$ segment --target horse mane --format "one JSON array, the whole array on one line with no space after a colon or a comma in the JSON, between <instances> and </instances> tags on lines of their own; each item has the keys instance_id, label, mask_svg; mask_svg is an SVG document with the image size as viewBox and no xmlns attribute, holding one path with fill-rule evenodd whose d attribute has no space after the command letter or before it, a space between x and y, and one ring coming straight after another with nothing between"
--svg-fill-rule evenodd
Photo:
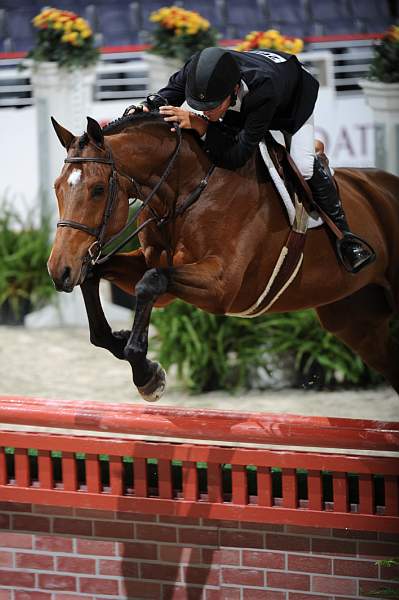
<instances>
[{"instance_id":1,"label":"horse mane","mask_svg":"<svg viewBox=\"0 0 399 600\"><path fill-rule=\"evenodd\" d=\"M138 124L143 121L159 123L166 125L168 125L164 120L163 116L157 112L140 112L140 113L123 116L112 121L106 125L102 129L104 135L111 135L119 133L130 126Z\"/></svg>"},{"instance_id":2,"label":"horse mane","mask_svg":"<svg viewBox=\"0 0 399 600\"><path fill-rule=\"evenodd\" d=\"M116 119L110 122L102 128L103 134L107 136L120 133L129 127L137 124L143 121L152 122L165 125L168 125L160 113L156 112L142 112L135 114L130 114ZM79 148L81 149L89 143L89 137L86 131L79 138Z\"/></svg>"}]
</instances>

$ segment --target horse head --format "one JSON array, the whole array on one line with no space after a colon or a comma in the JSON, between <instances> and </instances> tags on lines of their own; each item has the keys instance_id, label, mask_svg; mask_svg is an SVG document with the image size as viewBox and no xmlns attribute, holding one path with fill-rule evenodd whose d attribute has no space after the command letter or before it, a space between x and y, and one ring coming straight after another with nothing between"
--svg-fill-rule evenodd
<instances>
[{"instance_id":1,"label":"horse head","mask_svg":"<svg viewBox=\"0 0 399 600\"><path fill-rule=\"evenodd\" d=\"M59 218L55 239L48 263L48 271L58 291L70 292L84 280L92 257L100 238L102 243L107 241L123 227L127 219L128 207L129 185L125 178L119 176L115 168L112 152L109 146L105 141L103 131L97 121L88 117L87 131L79 138L52 119L53 126L62 145L67 151L67 157L61 173L55 182L55 190L58 204Z\"/></svg>"}]
</instances>

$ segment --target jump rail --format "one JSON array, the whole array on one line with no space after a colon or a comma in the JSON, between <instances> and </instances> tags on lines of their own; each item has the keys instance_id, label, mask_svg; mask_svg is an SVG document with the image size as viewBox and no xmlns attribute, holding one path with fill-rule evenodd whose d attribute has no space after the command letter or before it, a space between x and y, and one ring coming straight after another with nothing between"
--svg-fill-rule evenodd
<instances>
[{"instance_id":1,"label":"jump rail","mask_svg":"<svg viewBox=\"0 0 399 600\"><path fill-rule=\"evenodd\" d=\"M375 531L399 532L399 461L397 457L286 450L283 446L303 446L373 450L385 452L399 451L399 423L306 416L196 410L97 403L56 401L20 397L0 396L0 423L131 434L160 437L162 441L151 441L82 435L17 431L0 431L0 500L27 503L56 505L215 519L278 523ZM238 442L248 447L221 446L214 442ZM254 444L279 445L282 449L254 448ZM201 439L202 444L184 441L170 442L167 438L190 440Z\"/></svg>"}]
</instances>

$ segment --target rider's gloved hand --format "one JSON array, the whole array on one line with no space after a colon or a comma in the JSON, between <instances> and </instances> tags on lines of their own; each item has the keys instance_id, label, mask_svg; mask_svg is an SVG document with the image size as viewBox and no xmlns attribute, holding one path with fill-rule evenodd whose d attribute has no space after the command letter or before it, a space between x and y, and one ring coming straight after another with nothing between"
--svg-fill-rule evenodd
<instances>
[{"instance_id":1,"label":"rider's gloved hand","mask_svg":"<svg viewBox=\"0 0 399 600\"><path fill-rule=\"evenodd\" d=\"M125 116L141 112L150 112L150 110L147 105L146 103L143 103L139 105L131 105L126 108L123 114L123 116Z\"/></svg>"},{"instance_id":2,"label":"rider's gloved hand","mask_svg":"<svg viewBox=\"0 0 399 600\"><path fill-rule=\"evenodd\" d=\"M168 101L164 97L157 93L148 95L146 99L138 105L132 105L127 107L122 116L126 116L130 114L134 114L138 112L152 112L159 111L160 107L168 105Z\"/></svg>"}]
</instances>

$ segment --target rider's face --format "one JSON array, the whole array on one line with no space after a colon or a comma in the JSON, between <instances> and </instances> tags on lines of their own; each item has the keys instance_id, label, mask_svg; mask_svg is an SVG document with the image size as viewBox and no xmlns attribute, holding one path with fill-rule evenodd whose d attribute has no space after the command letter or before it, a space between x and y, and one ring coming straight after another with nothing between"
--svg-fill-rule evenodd
<instances>
[{"instance_id":1,"label":"rider's face","mask_svg":"<svg viewBox=\"0 0 399 600\"><path fill-rule=\"evenodd\" d=\"M229 107L231 102L231 96L229 95L220 105L215 108L211 110L205 111L203 111L205 116L211 121L215 122L217 121L222 117Z\"/></svg>"},{"instance_id":2,"label":"rider's face","mask_svg":"<svg viewBox=\"0 0 399 600\"><path fill-rule=\"evenodd\" d=\"M224 114L231 105L231 95L227 96L221 104L215 108L207 111L203 111L203 113L210 121L215 122L219 120ZM235 89L235 94L238 90L239 86L237 85Z\"/></svg>"}]
</instances>

